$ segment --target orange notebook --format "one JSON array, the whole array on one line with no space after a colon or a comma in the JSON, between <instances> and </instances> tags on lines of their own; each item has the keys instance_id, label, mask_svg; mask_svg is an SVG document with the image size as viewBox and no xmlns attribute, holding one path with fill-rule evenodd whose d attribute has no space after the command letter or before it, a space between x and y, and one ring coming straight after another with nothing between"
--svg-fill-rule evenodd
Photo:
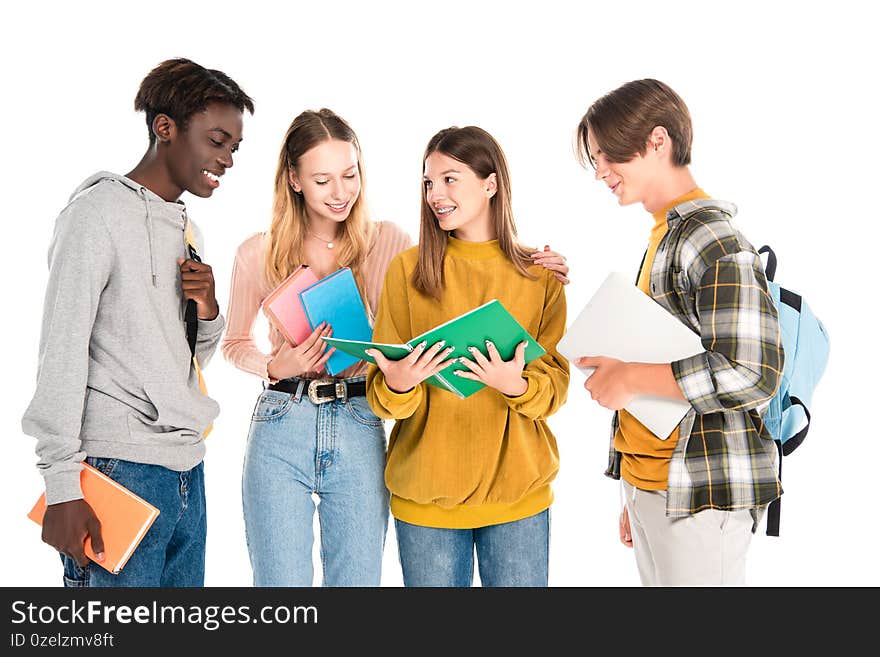
<instances>
[{"instance_id":1,"label":"orange notebook","mask_svg":"<svg viewBox=\"0 0 880 657\"><path fill-rule=\"evenodd\" d=\"M80 482L84 499L92 508L101 524L101 531L104 542L105 561L101 563L96 560L90 538L86 539L84 549L87 556L96 564L115 574L119 573L134 551L160 512L158 509L88 464L83 463ZM45 493L43 493L27 516L41 527L46 508Z\"/></svg>"},{"instance_id":2,"label":"orange notebook","mask_svg":"<svg viewBox=\"0 0 880 657\"><path fill-rule=\"evenodd\" d=\"M308 266L302 265L295 270L266 297L262 304L263 312L281 332L288 341L295 346L299 344L309 336L312 332L299 296L299 292L317 281L317 277Z\"/></svg>"}]
</instances>

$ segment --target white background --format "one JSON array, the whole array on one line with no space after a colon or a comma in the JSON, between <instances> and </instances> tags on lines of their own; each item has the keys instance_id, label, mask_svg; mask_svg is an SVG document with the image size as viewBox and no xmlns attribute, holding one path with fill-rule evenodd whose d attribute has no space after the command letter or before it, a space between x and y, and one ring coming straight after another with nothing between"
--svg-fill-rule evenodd
<instances>
[{"instance_id":1,"label":"white background","mask_svg":"<svg viewBox=\"0 0 880 657\"><path fill-rule=\"evenodd\" d=\"M634 274L652 221L641 207L619 208L609 192L576 163L573 153L574 128L591 101L628 80L656 76L684 96L694 119L693 173L706 192L739 205L737 224L756 247L769 242L779 254L778 280L803 294L831 333L831 361L813 402L814 424L805 444L785 461L782 537L755 536L749 555L747 582L752 585L878 585L876 498L876 324L872 322L878 237L877 180L876 23L859 2L738 3L727 10L708 3L612 3L587 10L569 2L507 3L449 1L428 3L288 3L166 2L15 3L6 9L0 42L3 220L3 341L2 420L2 585L60 585L59 560L24 515L42 488L31 439L20 432L20 418L33 394L48 246L54 219L79 181L102 168L125 174L137 163L147 145L144 119L131 108L142 77L163 59L181 55L231 75L256 101L256 115L245 119L245 139L231 171L211 200L184 197L206 237L206 259L216 271L218 300L225 309L233 251L247 236L268 227L274 170L282 136L293 117L305 108L331 107L353 125L363 144L369 202L376 218L395 221L417 238L422 149L430 136L447 125L479 124L504 146L512 171L515 213L522 239L533 246L548 243L569 257L572 282L567 289L570 321L610 269ZM639 584L632 553L617 542L618 484L604 477L610 413L590 401L575 370L568 403L550 420L562 455L552 511L550 582L553 586L627 586ZM218 353L206 372L211 393L222 405L206 458L209 521L206 584L249 586L251 582L241 514L240 477L247 428L260 381L229 366ZM384 585L402 585L392 523L385 551Z\"/></svg>"}]
</instances>

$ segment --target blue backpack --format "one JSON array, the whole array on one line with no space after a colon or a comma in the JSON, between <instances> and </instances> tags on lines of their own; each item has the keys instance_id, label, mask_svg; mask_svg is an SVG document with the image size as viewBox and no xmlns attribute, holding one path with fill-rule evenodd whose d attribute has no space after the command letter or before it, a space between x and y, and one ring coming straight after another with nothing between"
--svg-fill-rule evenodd
<instances>
[{"instance_id":1,"label":"blue backpack","mask_svg":"<svg viewBox=\"0 0 880 657\"><path fill-rule=\"evenodd\" d=\"M784 352L784 370L779 388L763 415L763 420L776 442L779 454L779 476L781 481L783 455L789 455L803 442L809 430L811 415L809 410L814 390L825 369L829 354L829 339L823 325L800 295L774 282L777 264L776 255L770 247L766 245L759 248L758 253L767 253L766 276L770 293L777 308ZM779 536L780 509L780 498L769 504L766 535Z\"/></svg>"}]
</instances>

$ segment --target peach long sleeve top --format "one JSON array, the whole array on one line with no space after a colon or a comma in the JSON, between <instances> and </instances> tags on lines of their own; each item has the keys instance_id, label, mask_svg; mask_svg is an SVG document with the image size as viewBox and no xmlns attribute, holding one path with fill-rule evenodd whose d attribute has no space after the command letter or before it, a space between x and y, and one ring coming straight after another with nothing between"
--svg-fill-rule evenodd
<instances>
[{"instance_id":1,"label":"peach long sleeve top","mask_svg":"<svg viewBox=\"0 0 880 657\"><path fill-rule=\"evenodd\" d=\"M267 381L271 381L268 371L268 364L284 344L284 337L278 329L270 324L269 335L271 351L267 354L260 350L253 336L253 328L262 302L272 290L264 274L265 257L269 238L267 233L257 233L243 242L237 249L233 266L229 301L226 316L226 331L221 344L221 350L225 359L241 370L254 374ZM377 309L387 268L396 255L411 246L412 242L408 234L392 222L378 222L363 270L366 288L365 295L374 311ZM339 373L336 378L342 379L365 374L367 369L366 363L360 362ZM309 373L302 378L314 378L319 374Z\"/></svg>"}]
</instances>

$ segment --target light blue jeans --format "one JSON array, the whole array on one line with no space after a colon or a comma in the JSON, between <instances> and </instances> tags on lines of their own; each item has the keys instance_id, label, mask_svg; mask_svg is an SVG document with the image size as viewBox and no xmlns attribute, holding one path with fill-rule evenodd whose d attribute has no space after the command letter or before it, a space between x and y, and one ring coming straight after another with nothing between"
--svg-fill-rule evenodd
<instances>
[{"instance_id":1,"label":"light blue jeans","mask_svg":"<svg viewBox=\"0 0 880 657\"><path fill-rule=\"evenodd\" d=\"M549 508L541 513L516 521L472 529L448 529L427 527L410 524L396 519L395 524L404 583L408 587L470 587L473 581L474 549L476 550L481 582L484 587L546 587L548 583L549 545Z\"/></svg>"},{"instance_id":2,"label":"light blue jeans","mask_svg":"<svg viewBox=\"0 0 880 657\"><path fill-rule=\"evenodd\" d=\"M383 422L373 414L363 396L314 405L302 388L295 395L266 389L260 395L253 414L244 463L242 487L245 527L255 586L313 586L312 566L314 502L311 494L319 495L320 548L324 586L379 586L383 551L388 521L389 495L384 483L386 441ZM365 377L347 378L347 382L362 381Z\"/></svg>"},{"instance_id":3,"label":"light blue jeans","mask_svg":"<svg viewBox=\"0 0 880 657\"><path fill-rule=\"evenodd\" d=\"M115 575L91 562L84 568L79 567L74 560L61 554L64 571L64 582L67 587L198 587L204 586L206 531L206 511L203 462L189 471L178 472L156 465L138 463L117 459L88 457L86 462L121 484L159 509L160 513L120 573Z\"/></svg>"}]
</instances>

